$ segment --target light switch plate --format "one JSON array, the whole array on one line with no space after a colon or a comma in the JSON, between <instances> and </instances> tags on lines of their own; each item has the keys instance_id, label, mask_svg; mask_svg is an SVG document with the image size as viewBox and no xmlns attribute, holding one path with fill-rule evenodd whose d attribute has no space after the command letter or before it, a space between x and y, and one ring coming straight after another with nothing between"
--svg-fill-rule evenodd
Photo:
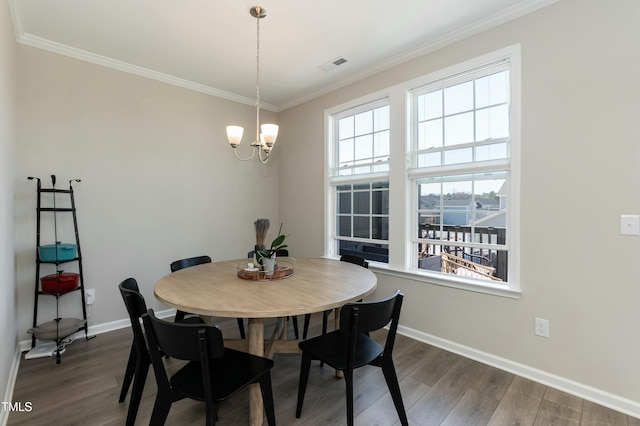
<instances>
[{"instance_id":1,"label":"light switch plate","mask_svg":"<svg viewBox=\"0 0 640 426\"><path fill-rule=\"evenodd\" d=\"M620 222L620 234L623 235L640 236L640 215L621 215Z\"/></svg>"}]
</instances>

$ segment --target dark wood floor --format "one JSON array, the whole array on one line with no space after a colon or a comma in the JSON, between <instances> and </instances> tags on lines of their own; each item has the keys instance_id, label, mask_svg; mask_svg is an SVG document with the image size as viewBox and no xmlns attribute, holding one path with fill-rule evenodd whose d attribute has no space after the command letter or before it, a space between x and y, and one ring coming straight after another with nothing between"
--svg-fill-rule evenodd
<instances>
[{"instance_id":1,"label":"dark wood floor","mask_svg":"<svg viewBox=\"0 0 640 426\"><path fill-rule=\"evenodd\" d=\"M402 336L398 336L394 357L410 425L640 425L639 420L506 372ZM117 403L132 337L130 328L99 335L88 341L80 339L68 346L58 366L52 357L21 361L12 402L32 403L32 411L14 412L9 415L8 425L50 426L69 425L124 425L128 402ZM299 355L277 354L272 374L277 421L279 425L344 425L346 416L343 381L336 378L330 368L313 364L301 419L294 418L299 369ZM398 425L399 421L381 373L377 368L368 366L357 370L355 381L355 425ZM204 405L187 399L173 404L166 425L204 425ZM217 425L248 425L248 394L243 392L221 405ZM148 424L156 389L154 377L150 370L136 424ZM220 322L224 335L236 336L235 320ZM181 362L168 359L169 368L177 368ZM382 341L386 332L380 332L374 336ZM315 324L310 335L317 332L319 326Z\"/></svg>"}]
</instances>

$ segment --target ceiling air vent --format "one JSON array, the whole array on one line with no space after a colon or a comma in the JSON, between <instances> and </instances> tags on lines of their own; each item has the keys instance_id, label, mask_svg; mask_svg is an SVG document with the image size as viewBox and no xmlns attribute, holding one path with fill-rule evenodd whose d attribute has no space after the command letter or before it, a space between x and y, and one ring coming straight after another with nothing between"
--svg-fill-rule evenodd
<instances>
[{"instance_id":1,"label":"ceiling air vent","mask_svg":"<svg viewBox=\"0 0 640 426\"><path fill-rule=\"evenodd\" d=\"M326 63L319 67L324 71L329 71L347 62L346 58L339 57L327 63Z\"/></svg>"}]
</instances>

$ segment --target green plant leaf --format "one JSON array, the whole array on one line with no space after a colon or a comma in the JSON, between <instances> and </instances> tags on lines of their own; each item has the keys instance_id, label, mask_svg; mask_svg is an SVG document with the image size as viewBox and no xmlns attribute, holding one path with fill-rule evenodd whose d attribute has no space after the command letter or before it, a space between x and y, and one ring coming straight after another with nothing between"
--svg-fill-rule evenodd
<instances>
[{"instance_id":1,"label":"green plant leaf","mask_svg":"<svg viewBox=\"0 0 640 426\"><path fill-rule=\"evenodd\" d=\"M281 245L284 241L285 239L285 235L280 235L276 239L275 238L271 244L271 248L277 247Z\"/></svg>"}]
</instances>

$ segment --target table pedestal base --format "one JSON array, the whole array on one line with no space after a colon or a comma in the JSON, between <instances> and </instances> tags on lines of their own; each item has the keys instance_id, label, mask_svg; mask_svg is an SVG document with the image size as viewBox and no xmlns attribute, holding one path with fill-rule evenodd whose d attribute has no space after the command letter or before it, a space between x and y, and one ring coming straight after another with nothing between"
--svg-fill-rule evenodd
<instances>
[{"instance_id":1,"label":"table pedestal base","mask_svg":"<svg viewBox=\"0 0 640 426\"><path fill-rule=\"evenodd\" d=\"M260 356L264 356L264 319L256 318L249 318L248 337L248 353ZM252 384L249 391L250 401L249 424L252 426L259 426L263 424L263 402L259 384Z\"/></svg>"},{"instance_id":2,"label":"table pedestal base","mask_svg":"<svg viewBox=\"0 0 640 426\"><path fill-rule=\"evenodd\" d=\"M298 344L301 340L287 340L286 320L280 317L269 340L265 340L264 335L264 319L260 318L250 318L249 323L247 339L225 339L225 347L272 359L275 353L301 353ZM252 426L259 426L263 425L263 402L259 384L251 384L249 391L249 424ZM339 329L340 308L336 308L334 312L334 319L335 329ZM344 376L342 371L336 369L336 378L343 378ZM206 317L202 317L207 323L211 323L211 317Z\"/></svg>"}]
</instances>

